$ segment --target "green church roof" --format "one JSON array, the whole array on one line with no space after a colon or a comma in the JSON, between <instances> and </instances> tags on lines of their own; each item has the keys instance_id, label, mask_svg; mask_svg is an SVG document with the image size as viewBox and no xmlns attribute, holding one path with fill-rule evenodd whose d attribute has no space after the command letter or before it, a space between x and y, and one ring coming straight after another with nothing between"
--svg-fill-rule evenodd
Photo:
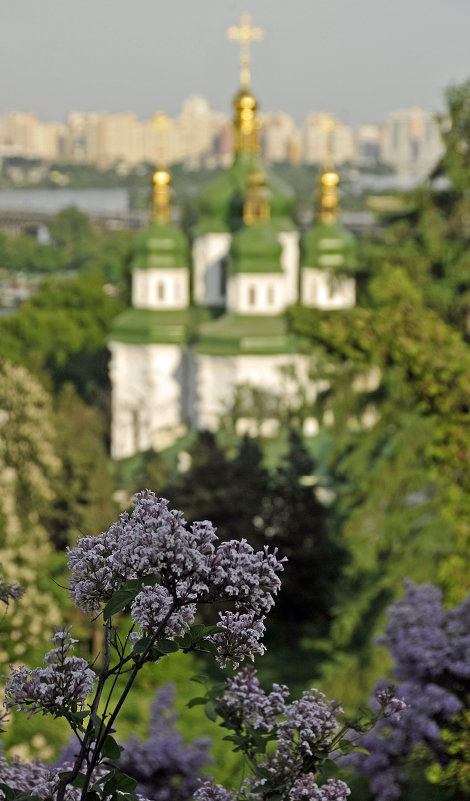
<instances>
[{"instance_id":1,"label":"green church roof","mask_svg":"<svg viewBox=\"0 0 470 801\"><path fill-rule=\"evenodd\" d=\"M235 233L232 240L228 269L231 274L242 273L282 273L281 259L282 247L277 238L277 230L271 221L264 223L256 223L242 228Z\"/></svg>"},{"instance_id":2,"label":"green church roof","mask_svg":"<svg viewBox=\"0 0 470 801\"><path fill-rule=\"evenodd\" d=\"M336 221L331 222L316 222L301 241L301 266L322 269L330 269L347 272L354 271L356 264L356 248L354 236L344 228Z\"/></svg>"},{"instance_id":3,"label":"green church roof","mask_svg":"<svg viewBox=\"0 0 470 801\"><path fill-rule=\"evenodd\" d=\"M286 321L283 316L256 316L225 314L220 317L201 326L198 331L198 338L193 349L200 353L223 356L244 354L249 355L263 355L289 353L295 351L295 338L288 332Z\"/></svg>"},{"instance_id":4,"label":"green church roof","mask_svg":"<svg viewBox=\"0 0 470 801\"><path fill-rule=\"evenodd\" d=\"M243 204L247 186L247 180L254 167L257 156L251 153L238 153L231 166L217 176L202 189L199 196L200 219L193 230L196 235L210 232L233 231L241 227L243 214ZM270 191L270 201L272 222L281 230L294 230L295 226L292 220L295 204L295 196L291 188L271 171L267 171L268 186Z\"/></svg>"},{"instance_id":5,"label":"green church roof","mask_svg":"<svg viewBox=\"0 0 470 801\"><path fill-rule=\"evenodd\" d=\"M136 241L133 260L131 265L132 269L164 269L187 268L189 261L188 243L184 234L176 225L169 221L157 221L152 222L146 230L137 236Z\"/></svg>"},{"instance_id":6,"label":"green church roof","mask_svg":"<svg viewBox=\"0 0 470 801\"><path fill-rule=\"evenodd\" d=\"M149 344L154 343L181 344L187 341L191 320L191 310L187 309L175 311L166 311L136 308L131 308L119 315L114 321L108 341L113 342L121 342L131 344Z\"/></svg>"}]
</instances>

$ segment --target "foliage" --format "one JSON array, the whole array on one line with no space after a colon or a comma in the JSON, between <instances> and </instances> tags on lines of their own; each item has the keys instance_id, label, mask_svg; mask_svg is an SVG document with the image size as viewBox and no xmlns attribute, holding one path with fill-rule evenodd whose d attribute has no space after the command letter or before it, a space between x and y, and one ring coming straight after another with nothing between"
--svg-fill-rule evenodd
<instances>
[{"instance_id":1,"label":"foliage","mask_svg":"<svg viewBox=\"0 0 470 801\"><path fill-rule=\"evenodd\" d=\"M266 539L288 557L283 583L283 593L271 617L283 646L299 648L301 637L307 634L326 634L346 554L332 530L327 511L318 500L309 480L315 476L315 465L308 453L299 434L293 428L290 432L288 450L280 464L270 472L265 466L263 452L258 441L246 435L232 452L227 452L211 432L200 432L189 452L189 468L162 490L165 495L180 497L190 522L198 515L211 517L221 539L245 537L257 549Z\"/></svg>"},{"instance_id":2,"label":"foliage","mask_svg":"<svg viewBox=\"0 0 470 801\"><path fill-rule=\"evenodd\" d=\"M0 561L6 582L24 586L24 593L4 620L0 634L0 662L4 665L19 658L30 659L32 654L44 640L44 632L60 621L58 605L47 581L54 563L53 553L45 526L48 505L55 500L55 481L61 465L54 444L53 413L51 399L35 379L22 367L0 360Z\"/></svg>"},{"instance_id":3,"label":"foliage","mask_svg":"<svg viewBox=\"0 0 470 801\"><path fill-rule=\"evenodd\" d=\"M104 292L102 280L97 275L57 279L45 283L17 312L0 320L0 355L25 365L34 372L48 371L55 389L70 380L82 396L89 399L96 395L97 391L107 387L107 364L106 337L109 331L111 322L121 309L121 305Z\"/></svg>"},{"instance_id":4,"label":"foliage","mask_svg":"<svg viewBox=\"0 0 470 801\"><path fill-rule=\"evenodd\" d=\"M89 534L94 531L101 531L108 527L118 510L113 499L114 486L107 449L107 425L103 415L97 407L88 405L78 396L72 384L64 384L56 397L54 418L56 434L55 438L57 452L61 462L61 469L55 483L55 500L49 507L47 525L50 537L56 547L61 549L76 539L79 534Z\"/></svg>"}]
</instances>

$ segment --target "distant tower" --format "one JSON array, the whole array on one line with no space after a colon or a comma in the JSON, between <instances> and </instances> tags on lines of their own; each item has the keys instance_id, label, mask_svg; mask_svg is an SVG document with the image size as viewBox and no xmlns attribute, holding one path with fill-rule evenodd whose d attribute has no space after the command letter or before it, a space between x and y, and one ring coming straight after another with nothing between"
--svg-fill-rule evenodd
<instances>
[{"instance_id":1,"label":"distant tower","mask_svg":"<svg viewBox=\"0 0 470 801\"><path fill-rule=\"evenodd\" d=\"M243 15L240 28L233 27L228 30L229 39L240 42L240 89L233 101L234 111L233 127L235 156L231 167L219 175L202 190L199 197L200 218L194 229L193 260L193 297L196 305L224 308L226 302L227 268L231 235L243 225L243 206L248 177L258 159L259 137L258 103L250 88L250 68L249 47L252 41L259 41L262 35L261 28L252 28L249 15ZM298 232L292 220L295 199L292 190L270 172L266 172L270 195L271 218L282 247L282 266L288 276L286 288L289 302L294 303L298 298Z\"/></svg>"},{"instance_id":2,"label":"distant tower","mask_svg":"<svg viewBox=\"0 0 470 801\"><path fill-rule=\"evenodd\" d=\"M301 303L305 306L323 309L341 309L355 306L355 279L350 275L355 266L355 241L353 236L340 225L338 218L339 199L338 194L339 177L333 167L330 149L327 160L327 165L320 177L314 225L301 242Z\"/></svg>"},{"instance_id":3,"label":"distant tower","mask_svg":"<svg viewBox=\"0 0 470 801\"><path fill-rule=\"evenodd\" d=\"M216 430L220 423L220 417L232 411L238 388L249 387L264 394L274 406L278 401L288 405L298 386L285 378L303 360L295 351L292 339L287 330L284 312L289 303L287 289L288 277L282 263L282 245L279 239L277 226L271 215L271 196L266 176L255 158L247 180L247 186L242 206L242 224L232 237L227 266L227 305L225 314L199 327L193 349L193 377L191 383L193 396L191 425L195 428ZM263 433L272 433L276 425L275 412L271 411L263 422ZM248 427L255 422L247 418Z\"/></svg>"},{"instance_id":4,"label":"distant tower","mask_svg":"<svg viewBox=\"0 0 470 801\"><path fill-rule=\"evenodd\" d=\"M187 410L187 395L184 381L189 305L189 258L188 247L184 234L171 222L171 176L163 167L154 171L151 204L151 225L137 239L132 265L132 307L116 319L110 336L112 399L111 452L113 459L122 459L141 451L165 448L183 433Z\"/></svg>"}]
</instances>

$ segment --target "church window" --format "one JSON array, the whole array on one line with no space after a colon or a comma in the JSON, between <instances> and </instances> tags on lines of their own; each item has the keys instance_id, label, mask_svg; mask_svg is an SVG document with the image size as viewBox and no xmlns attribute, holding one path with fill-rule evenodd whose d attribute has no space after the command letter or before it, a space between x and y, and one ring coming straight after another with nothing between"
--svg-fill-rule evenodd
<instances>
[{"instance_id":1,"label":"church window","mask_svg":"<svg viewBox=\"0 0 470 801\"><path fill-rule=\"evenodd\" d=\"M268 306L272 306L274 305L275 297L274 287L273 285L269 285L267 289L267 304Z\"/></svg>"},{"instance_id":2,"label":"church window","mask_svg":"<svg viewBox=\"0 0 470 801\"><path fill-rule=\"evenodd\" d=\"M254 285L250 285L248 289L248 305L251 306L255 306L256 302L256 288Z\"/></svg>"},{"instance_id":3,"label":"church window","mask_svg":"<svg viewBox=\"0 0 470 801\"><path fill-rule=\"evenodd\" d=\"M220 261L220 271L219 275L220 277L220 286L219 284L220 295L224 297L226 293L227 277L228 257L226 254Z\"/></svg>"},{"instance_id":4,"label":"church window","mask_svg":"<svg viewBox=\"0 0 470 801\"><path fill-rule=\"evenodd\" d=\"M164 300L165 298L165 284L162 280L157 283L157 299L160 300Z\"/></svg>"}]
</instances>

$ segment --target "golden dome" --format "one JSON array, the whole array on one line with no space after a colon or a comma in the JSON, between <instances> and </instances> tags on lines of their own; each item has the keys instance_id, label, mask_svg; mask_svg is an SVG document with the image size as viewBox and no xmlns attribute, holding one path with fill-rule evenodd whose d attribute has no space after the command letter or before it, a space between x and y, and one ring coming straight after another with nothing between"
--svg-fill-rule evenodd
<instances>
[{"instance_id":1,"label":"golden dome","mask_svg":"<svg viewBox=\"0 0 470 801\"><path fill-rule=\"evenodd\" d=\"M151 208L151 215L153 220L166 221L170 220L171 212L171 174L166 170L157 168L153 174L152 178L153 184Z\"/></svg>"},{"instance_id":2,"label":"golden dome","mask_svg":"<svg viewBox=\"0 0 470 801\"><path fill-rule=\"evenodd\" d=\"M339 178L338 174L332 171L327 171L322 174L321 179L321 184L325 187L336 187L339 182Z\"/></svg>"},{"instance_id":3,"label":"golden dome","mask_svg":"<svg viewBox=\"0 0 470 801\"><path fill-rule=\"evenodd\" d=\"M171 179L169 172L165 170L157 169L153 174L153 184L160 187L166 186L170 183Z\"/></svg>"},{"instance_id":4,"label":"golden dome","mask_svg":"<svg viewBox=\"0 0 470 801\"><path fill-rule=\"evenodd\" d=\"M256 153L258 148L258 137L259 121L257 117L257 112L258 104L256 99L247 88L242 88L237 94L234 99L233 104L235 110L234 125L235 141L234 145L236 153L247 152L252 153Z\"/></svg>"}]
</instances>

